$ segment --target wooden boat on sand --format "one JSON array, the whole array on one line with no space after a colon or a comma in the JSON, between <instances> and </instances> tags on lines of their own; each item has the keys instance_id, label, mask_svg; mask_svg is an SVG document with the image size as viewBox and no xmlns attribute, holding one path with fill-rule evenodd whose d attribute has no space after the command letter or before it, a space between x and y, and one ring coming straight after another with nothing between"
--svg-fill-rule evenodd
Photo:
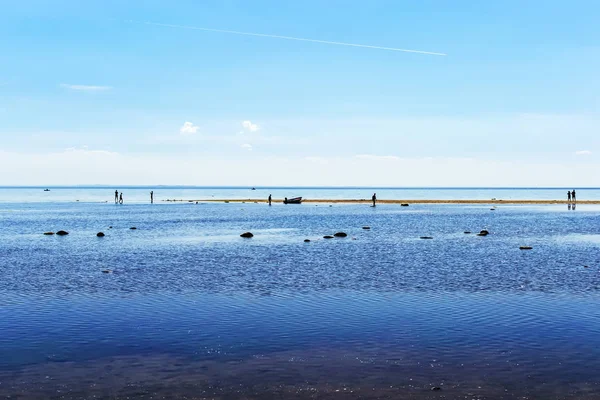
<instances>
[{"instance_id":1,"label":"wooden boat on sand","mask_svg":"<svg viewBox=\"0 0 600 400\"><path fill-rule=\"evenodd\" d=\"M287 197L286 197L283 202L285 204L301 204L302 200L302 197L297 197L288 199Z\"/></svg>"}]
</instances>

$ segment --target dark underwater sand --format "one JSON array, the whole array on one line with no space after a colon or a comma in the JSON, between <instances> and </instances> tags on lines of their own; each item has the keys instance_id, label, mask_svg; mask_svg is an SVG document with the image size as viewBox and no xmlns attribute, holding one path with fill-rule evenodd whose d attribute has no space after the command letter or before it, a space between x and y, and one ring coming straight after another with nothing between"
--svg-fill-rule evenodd
<instances>
[{"instance_id":1,"label":"dark underwater sand","mask_svg":"<svg viewBox=\"0 0 600 400\"><path fill-rule=\"evenodd\" d=\"M531 365L519 365L517 360L501 369L488 369L485 364L486 354L482 354L482 359L478 364L447 366L440 360L415 360L414 355L401 353L375 359L359 354L326 349L316 349L309 353L284 352L244 359L236 358L198 361L166 355L120 356L81 363L65 362L50 362L6 374L1 374L0 397L15 399L95 399L100 398L123 399L399 399L560 399L568 398L597 399L600 395L596 383L587 383L584 375L579 380L544 379L544 372Z\"/></svg>"}]
</instances>

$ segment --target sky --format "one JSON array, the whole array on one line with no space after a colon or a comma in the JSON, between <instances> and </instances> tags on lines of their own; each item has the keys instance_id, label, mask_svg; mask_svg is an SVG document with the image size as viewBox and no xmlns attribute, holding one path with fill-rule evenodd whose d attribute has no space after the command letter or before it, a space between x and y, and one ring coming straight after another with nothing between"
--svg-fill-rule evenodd
<instances>
[{"instance_id":1,"label":"sky","mask_svg":"<svg viewBox=\"0 0 600 400\"><path fill-rule=\"evenodd\" d=\"M335 186L455 186L600 187L600 1L512 1L304 0L300 2L268 0L80 1L0 0L0 170L0 185L69 185L94 184L148 185Z\"/></svg>"}]
</instances>

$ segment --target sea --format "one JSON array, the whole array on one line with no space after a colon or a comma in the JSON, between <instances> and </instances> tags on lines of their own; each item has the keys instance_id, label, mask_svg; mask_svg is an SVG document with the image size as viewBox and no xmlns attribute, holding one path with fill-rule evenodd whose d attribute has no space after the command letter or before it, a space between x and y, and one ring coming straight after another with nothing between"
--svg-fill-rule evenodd
<instances>
[{"instance_id":1,"label":"sea","mask_svg":"<svg viewBox=\"0 0 600 400\"><path fill-rule=\"evenodd\" d=\"M299 205L203 201L214 199L259 199L303 196L310 199L369 199L375 191L379 199L566 199L567 188L366 188L114 187L0 187L0 398L13 399L397 399L600 399L600 205L564 205L411 204L408 208L395 204L306 203ZM599 188L575 188L579 200L600 200ZM114 204L114 191L123 192L124 204ZM43 235L63 229L68 235ZM347 237L323 238L343 231ZM253 238L240 238L243 232L252 232ZM150 204L149 192L154 191L154 204Z\"/></svg>"}]
</instances>

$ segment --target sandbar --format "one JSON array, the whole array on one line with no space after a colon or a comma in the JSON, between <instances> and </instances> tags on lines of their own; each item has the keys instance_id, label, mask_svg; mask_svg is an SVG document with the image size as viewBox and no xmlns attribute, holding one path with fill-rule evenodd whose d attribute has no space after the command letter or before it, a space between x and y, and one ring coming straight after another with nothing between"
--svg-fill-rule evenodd
<instances>
[{"instance_id":1,"label":"sandbar","mask_svg":"<svg viewBox=\"0 0 600 400\"><path fill-rule=\"evenodd\" d=\"M507 204L517 205L520 204L524 205L531 204L529 205L577 204L600 205L600 200L578 200L576 203L565 200L517 199L425 199L378 199L377 204L492 204L496 205ZM212 202L247 203L267 203L266 199L262 198L260 199L199 199L195 200L189 199L168 199L162 201L171 202L197 202L201 203ZM301 203L337 203L360 204L369 204L373 202L369 199L303 199ZM284 199L272 199L272 203L282 203Z\"/></svg>"}]
</instances>

